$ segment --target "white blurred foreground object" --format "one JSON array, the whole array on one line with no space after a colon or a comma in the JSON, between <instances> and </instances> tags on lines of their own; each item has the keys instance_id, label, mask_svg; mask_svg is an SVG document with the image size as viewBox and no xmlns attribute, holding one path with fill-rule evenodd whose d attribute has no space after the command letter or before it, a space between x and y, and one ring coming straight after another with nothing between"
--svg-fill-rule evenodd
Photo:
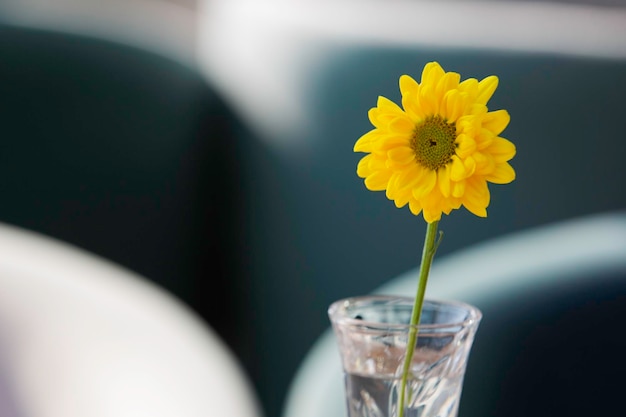
<instances>
[{"instance_id":1,"label":"white blurred foreground object","mask_svg":"<svg viewBox=\"0 0 626 417\"><path fill-rule=\"evenodd\" d=\"M255 393L238 362L218 336L175 299L141 278L121 268L57 241L0 223L0 414L4 417L181 417L203 417L212 416L255 417L261 414Z\"/></svg>"},{"instance_id":2,"label":"white blurred foreground object","mask_svg":"<svg viewBox=\"0 0 626 417\"><path fill-rule=\"evenodd\" d=\"M584 217L522 231L481 243L434 261L426 297L431 299L463 301L474 305L490 314L508 315L515 311L510 302L516 299L524 304L561 290L577 288L586 295L587 305L600 304L599 299L593 299L600 288L621 288L626 277L626 211ZM329 328L318 340L307 355L293 381L287 395L283 417L340 417L345 415L345 400L341 365L336 339ZM494 320L490 327L483 326L476 339L489 341L482 346L492 344L494 334L516 331L518 325L531 321L550 309L569 308L568 306L557 306L549 298L543 309L517 310L517 320L510 322ZM375 293L391 295L414 296L417 280L418 268L392 280L378 289ZM506 347L494 343L496 352ZM617 324L624 317L614 317ZM489 391L489 387L481 385L480 389ZM485 314L484 321L489 321L489 315ZM592 381L596 375L588 375ZM492 362L491 367L498 366Z\"/></svg>"}]
</instances>

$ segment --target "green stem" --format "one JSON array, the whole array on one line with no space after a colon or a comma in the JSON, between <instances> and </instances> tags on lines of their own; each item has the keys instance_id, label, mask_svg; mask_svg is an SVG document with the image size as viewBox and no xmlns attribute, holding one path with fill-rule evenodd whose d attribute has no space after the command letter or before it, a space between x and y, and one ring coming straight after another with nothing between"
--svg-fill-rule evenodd
<instances>
[{"instance_id":1,"label":"green stem","mask_svg":"<svg viewBox=\"0 0 626 417\"><path fill-rule=\"evenodd\" d=\"M420 321L424 298L429 274L433 259L440 240L436 240L438 225L439 221L435 221L427 224L426 234L424 244L419 274L418 288L413 307L407 344L407 351L405 357L399 394L398 411L398 417L403 417L405 408L405 403L406 387L413 355L417 339L417 327Z\"/></svg>"}]
</instances>

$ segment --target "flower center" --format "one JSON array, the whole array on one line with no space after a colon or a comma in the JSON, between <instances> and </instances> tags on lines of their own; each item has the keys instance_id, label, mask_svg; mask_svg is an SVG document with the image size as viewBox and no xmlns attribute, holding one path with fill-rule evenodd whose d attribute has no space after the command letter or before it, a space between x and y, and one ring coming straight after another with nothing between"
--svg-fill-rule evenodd
<instances>
[{"instance_id":1,"label":"flower center","mask_svg":"<svg viewBox=\"0 0 626 417\"><path fill-rule=\"evenodd\" d=\"M416 159L421 165L435 171L451 162L451 157L455 154L455 150L458 145L455 143L456 137L456 127L454 123L448 123L445 119L438 115L434 115L426 118L419 124L416 127L410 142L411 147L415 153Z\"/></svg>"}]
</instances>

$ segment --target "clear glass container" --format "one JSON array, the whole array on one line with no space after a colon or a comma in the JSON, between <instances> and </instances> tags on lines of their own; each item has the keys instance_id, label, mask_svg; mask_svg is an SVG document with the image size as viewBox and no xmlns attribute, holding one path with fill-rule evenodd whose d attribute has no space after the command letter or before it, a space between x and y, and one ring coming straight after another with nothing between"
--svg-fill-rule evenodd
<instances>
[{"instance_id":1,"label":"clear glass container","mask_svg":"<svg viewBox=\"0 0 626 417\"><path fill-rule=\"evenodd\" d=\"M344 299L332 303L328 312L339 347L345 379L345 392L349 417L394 417L398 415L398 394L406 352L413 302L412 298L405 297L372 295ZM478 309L470 305L458 302L424 300L416 344L411 363L406 395L405 417L456 417L460 399L467 360L482 314Z\"/></svg>"}]
</instances>

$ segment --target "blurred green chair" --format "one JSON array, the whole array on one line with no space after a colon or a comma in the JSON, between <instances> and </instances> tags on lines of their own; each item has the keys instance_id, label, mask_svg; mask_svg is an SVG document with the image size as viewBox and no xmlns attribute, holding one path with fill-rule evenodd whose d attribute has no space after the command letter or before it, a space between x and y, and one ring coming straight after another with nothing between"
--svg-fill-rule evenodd
<instances>
[{"instance_id":1,"label":"blurred green chair","mask_svg":"<svg viewBox=\"0 0 626 417\"><path fill-rule=\"evenodd\" d=\"M59 239L115 262L148 278L188 304L205 319L236 349L244 345L245 335L237 324L241 285L236 276L235 240L239 222L236 218L237 163L235 159L236 138L243 126L199 73L165 56L99 38L4 25L0 29L0 159L1 221ZM231 313L223 314L223 303L233 307Z\"/></svg>"}]
</instances>

